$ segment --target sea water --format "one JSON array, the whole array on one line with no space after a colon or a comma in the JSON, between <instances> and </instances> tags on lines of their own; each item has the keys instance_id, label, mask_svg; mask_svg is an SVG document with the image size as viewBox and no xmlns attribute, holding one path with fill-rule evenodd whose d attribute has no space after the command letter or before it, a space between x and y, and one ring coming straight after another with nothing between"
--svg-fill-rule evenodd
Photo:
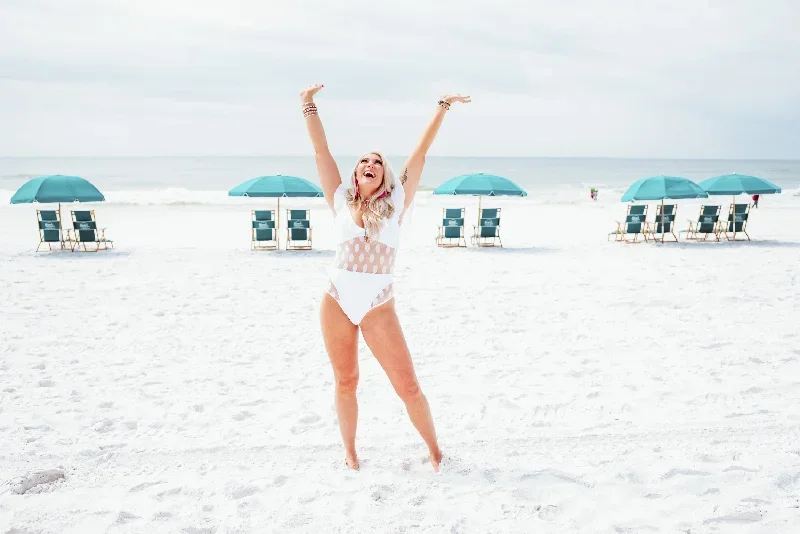
<instances>
[{"instance_id":1,"label":"sea water","mask_svg":"<svg viewBox=\"0 0 800 534\"><path fill-rule=\"evenodd\" d=\"M243 181L259 176L278 174L298 176L319 184L313 156L270 157L221 157L11 158L0 158L0 198L5 205L17 188L32 177L50 174L71 174L86 178L102 191L109 202L132 204L199 204L227 202L227 191ZM683 176L698 182L716 175L732 173L749 174L765 178L782 187L784 195L800 195L800 160L742 160L497 157L428 157L421 181L421 191L429 191L448 179L462 174L479 172L495 174L509 178L526 190L533 203L563 203L586 202L591 187L598 188L600 200L617 200L626 187L640 178L656 175ZM349 176L359 156L340 156L335 158L343 176ZM405 160L404 156L386 156L397 173Z\"/></svg>"}]
</instances>

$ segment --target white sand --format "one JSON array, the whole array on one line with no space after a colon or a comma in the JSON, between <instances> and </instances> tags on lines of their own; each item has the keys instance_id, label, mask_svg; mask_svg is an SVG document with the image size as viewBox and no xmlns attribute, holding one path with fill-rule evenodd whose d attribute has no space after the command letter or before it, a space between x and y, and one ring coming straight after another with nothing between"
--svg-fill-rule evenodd
<instances>
[{"instance_id":1,"label":"white sand","mask_svg":"<svg viewBox=\"0 0 800 534\"><path fill-rule=\"evenodd\" d=\"M361 342L359 473L346 471L332 400L332 376L318 328L318 304L332 250L329 214L319 201L314 203L315 252L249 252L249 207L271 204L129 205L111 202L94 206L117 249L102 254L35 253L34 206L0 206L0 437L0 533L186 532L191 533L294 532L797 533L800 529L800 200L795 191L764 199L750 219L751 244L622 245L605 240L626 207L601 190L601 202L541 203L534 198L492 200L489 204L503 207L504 250L437 250L433 239L441 205L467 205L472 225L477 199L421 197L398 261L396 302L422 385L431 404L446 459L440 474L432 474L423 446L381 369ZM696 217L699 202L681 202L679 221Z\"/></svg>"}]
</instances>

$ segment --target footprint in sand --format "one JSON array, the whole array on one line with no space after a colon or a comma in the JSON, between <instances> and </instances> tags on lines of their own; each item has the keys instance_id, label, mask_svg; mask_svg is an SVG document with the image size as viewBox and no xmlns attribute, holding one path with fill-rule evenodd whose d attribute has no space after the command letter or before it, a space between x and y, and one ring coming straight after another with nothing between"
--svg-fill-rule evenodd
<instances>
[{"instance_id":1,"label":"footprint in sand","mask_svg":"<svg viewBox=\"0 0 800 534\"><path fill-rule=\"evenodd\" d=\"M283 486L287 481L288 479L286 476L280 475L273 480L273 485L277 487Z\"/></svg>"},{"instance_id":2,"label":"footprint in sand","mask_svg":"<svg viewBox=\"0 0 800 534\"><path fill-rule=\"evenodd\" d=\"M298 422L305 426L295 426L291 427L290 431L295 435L303 433L311 428L314 424L319 422L322 419L319 415L311 413L304 416L297 420Z\"/></svg>"},{"instance_id":3,"label":"footprint in sand","mask_svg":"<svg viewBox=\"0 0 800 534\"><path fill-rule=\"evenodd\" d=\"M743 512L745 513L733 514L706 519L703 524L723 523L734 524L746 524L758 522L762 519L762 515L757 512Z\"/></svg>"},{"instance_id":4,"label":"footprint in sand","mask_svg":"<svg viewBox=\"0 0 800 534\"><path fill-rule=\"evenodd\" d=\"M591 485L581 481L579 477L553 469L545 469L543 470L523 474L519 479L526 480L533 480L544 483L569 483L591 488Z\"/></svg>"},{"instance_id":5,"label":"footprint in sand","mask_svg":"<svg viewBox=\"0 0 800 534\"><path fill-rule=\"evenodd\" d=\"M673 469L665 473L660 479L665 480L678 476L708 476L711 474L707 472L688 469Z\"/></svg>"},{"instance_id":6,"label":"footprint in sand","mask_svg":"<svg viewBox=\"0 0 800 534\"><path fill-rule=\"evenodd\" d=\"M153 482L145 482L132 487L127 491L130 493L136 493L141 491L147 488L165 483L164 481L157 481Z\"/></svg>"},{"instance_id":7,"label":"footprint in sand","mask_svg":"<svg viewBox=\"0 0 800 534\"><path fill-rule=\"evenodd\" d=\"M483 475L484 477L488 482L493 483L495 482L500 471L499 469L491 469L483 471Z\"/></svg>"},{"instance_id":8,"label":"footprint in sand","mask_svg":"<svg viewBox=\"0 0 800 534\"><path fill-rule=\"evenodd\" d=\"M194 527L186 527L180 530L181 534L215 534L217 531L217 527L200 527L202 528Z\"/></svg>"},{"instance_id":9,"label":"footprint in sand","mask_svg":"<svg viewBox=\"0 0 800 534\"><path fill-rule=\"evenodd\" d=\"M370 498L374 501L379 502L383 501L393 492L393 488L391 486L383 485L379 485L371 487Z\"/></svg>"},{"instance_id":10,"label":"footprint in sand","mask_svg":"<svg viewBox=\"0 0 800 534\"><path fill-rule=\"evenodd\" d=\"M260 491L258 487L254 485L243 485L239 486L235 486L228 489L226 493L231 499L237 500L254 495Z\"/></svg>"},{"instance_id":11,"label":"footprint in sand","mask_svg":"<svg viewBox=\"0 0 800 534\"><path fill-rule=\"evenodd\" d=\"M128 512L123 511L118 514L116 521L117 524L124 524L129 523L138 519L140 519L140 516L135 515Z\"/></svg>"},{"instance_id":12,"label":"footprint in sand","mask_svg":"<svg viewBox=\"0 0 800 534\"><path fill-rule=\"evenodd\" d=\"M11 484L11 492L20 495L45 493L53 491L57 486L61 482L65 479L65 472L61 469L48 469L21 478Z\"/></svg>"},{"instance_id":13,"label":"footprint in sand","mask_svg":"<svg viewBox=\"0 0 800 534\"><path fill-rule=\"evenodd\" d=\"M558 515L560 510L557 506L551 505L545 505L538 510L537 515L540 519L547 521L551 521Z\"/></svg>"}]
</instances>

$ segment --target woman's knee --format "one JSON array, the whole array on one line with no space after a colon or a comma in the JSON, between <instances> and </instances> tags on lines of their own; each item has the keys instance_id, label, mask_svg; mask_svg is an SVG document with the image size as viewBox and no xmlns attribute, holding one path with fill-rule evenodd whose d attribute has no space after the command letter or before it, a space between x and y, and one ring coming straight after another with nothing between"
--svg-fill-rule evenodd
<instances>
[{"instance_id":1,"label":"woman's knee","mask_svg":"<svg viewBox=\"0 0 800 534\"><path fill-rule=\"evenodd\" d=\"M336 387L338 392L343 393L355 393L358 384L359 376L359 372L353 373L342 373L336 375Z\"/></svg>"},{"instance_id":2,"label":"woman's knee","mask_svg":"<svg viewBox=\"0 0 800 534\"><path fill-rule=\"evenodd\" d=\"M418 381L415 379L407 379L399 382L395 387L395 391L403 402L407 402L412 401L421 396L422 394Z\"/></svg>"}]
</instances>

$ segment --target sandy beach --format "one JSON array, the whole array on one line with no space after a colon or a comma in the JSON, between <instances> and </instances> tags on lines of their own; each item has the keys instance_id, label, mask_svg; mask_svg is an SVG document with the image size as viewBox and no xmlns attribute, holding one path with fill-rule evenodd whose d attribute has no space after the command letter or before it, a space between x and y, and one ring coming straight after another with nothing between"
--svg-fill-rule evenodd
<instances>
[{"instance_id":1,"label":"sandy beach","mask_svg":"<svg viewBox=\"0 0 800 534\"><path fill-rule=\"evenodd\" d=\"M475 222L477 198L419 196L395 268L396 303L423 390L431 405L446 460L436 475L426 461L426 451L382 370L361 341L358 438L361 472L346 470L333 403L332 374L319 332L318 306L333 253L330 213L322 200L288 199L280 207L312 206L314 251L250 252L250 208L273 207L273 201L155 204L109 201L91 206L116 248L95 254L36 253L35 207L0 205L0 340L0 533L94 533L404 532L489 533L792 533L800 530L800 193L787 189L752 211L748 228L752 243L620 244L606 239L626 211L616 192L601 191L601 201L542 202L541 198L483 200L484 207L502 207L502 249L438 249L434 241L442 207L466 206L468 231ZM678 220L682 229L705 202L729 206L731 197L679 202Z\"/></svg>"}]
</instances>

